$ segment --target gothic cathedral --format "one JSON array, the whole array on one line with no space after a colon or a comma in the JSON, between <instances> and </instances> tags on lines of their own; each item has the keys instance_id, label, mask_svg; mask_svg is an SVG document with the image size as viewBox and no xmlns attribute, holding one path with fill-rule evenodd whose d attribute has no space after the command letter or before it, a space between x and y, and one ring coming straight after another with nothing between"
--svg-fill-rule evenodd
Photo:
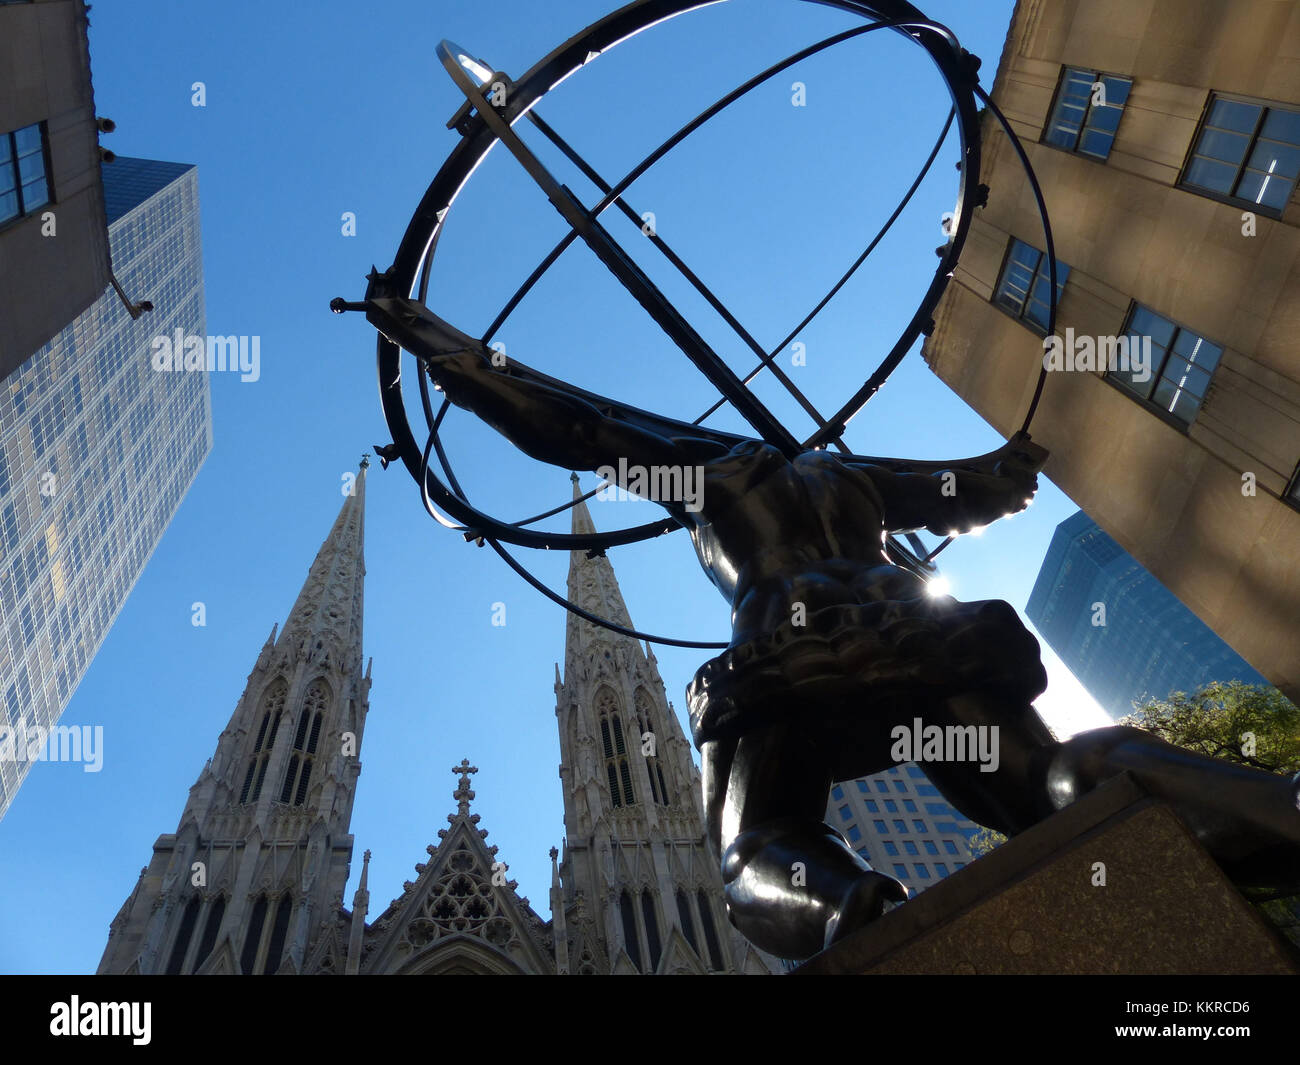
<instances>
[{"instance_id":1,"label":"gothic cathedral","mask_svg":"<svg viewBox=\"0 0 1300 1065\"><path fill-rule=\"evenodd\" d=\"M448 974L769 973L776 963L749 946L727 922L718 866L705 837L699 774L648 647L569 615L563 678L557 666L555 686L565 821L564 852L552 849L551 921L545 921L520 897L471 811L473 765L455 765L457 808L400 896L368 924L368 851L350 911L342 903L354 847L349 831L370 689L370 668L362 672L363 557L366 460L310 570L283 629L271 631L215 752L192 787L176 833L159 837L148 865L111 925L99 974ZM609 560L571 555L568 598L590 611L632 627ZM574 532L594 529L584 502L573 506Z\"/></svg>"}]
</instances>

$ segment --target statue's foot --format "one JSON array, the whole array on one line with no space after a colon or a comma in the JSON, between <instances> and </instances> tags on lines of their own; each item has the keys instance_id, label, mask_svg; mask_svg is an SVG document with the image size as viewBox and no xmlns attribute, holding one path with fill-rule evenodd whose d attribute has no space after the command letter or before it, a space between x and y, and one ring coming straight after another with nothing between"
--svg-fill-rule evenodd
<instances>
[{"instance_id":1,"label":"statue's foot","mask_svg":"<svg viewBox=\"0 0 1300 1065\"><path fill-rule=\"evenodd\" d=\"M828 947L874 921L890 908L890 904L897 904L907 900L907 889L900 881L887 875L872 871L864 873L852 884L827 922L824 945Z\"/></svg>"}]
</instances>

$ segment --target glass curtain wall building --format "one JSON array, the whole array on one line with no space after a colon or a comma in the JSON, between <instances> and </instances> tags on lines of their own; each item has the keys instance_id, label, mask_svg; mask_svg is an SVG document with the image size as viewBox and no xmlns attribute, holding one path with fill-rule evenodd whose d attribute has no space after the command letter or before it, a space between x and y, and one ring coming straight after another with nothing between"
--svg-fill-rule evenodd
<instances>
[{"instance_id":1,"label":"glass curtain wall building","mask_svg":"<svg viewBox=\"0 0 1300 1065\"><path fill-rule=\"evenodd\" d=\"M186 165L119 157L103 173L112 261L125 291L153 303L154 311L133 319L111 288L17 369L0 387L0 725L29 736L55 725L212 447L210 385L205 372L157 372L151 358L155 336L206 335L196 168ZM6 811L32 764L21 741L0 756L0 817Z\"/></svg>"}]
</instances>

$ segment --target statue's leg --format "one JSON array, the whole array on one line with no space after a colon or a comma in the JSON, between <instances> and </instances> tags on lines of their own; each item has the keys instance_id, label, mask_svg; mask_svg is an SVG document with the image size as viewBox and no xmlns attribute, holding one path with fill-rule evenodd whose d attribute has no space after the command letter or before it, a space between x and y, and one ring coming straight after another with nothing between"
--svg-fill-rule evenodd
<instances>
[{"instance_id":1,"label":"statue's leg","mask_svg":"<svg viewBox=\"0 0 1300 1065\"><path fill-rule=\"evenodd\" d=\"M982 772L978 762L926 762L922 767L947 799L971 819L1012 835L1067 805L1125 770L1151 795L1166 800L1228 874L1242 884L1290 889L1300 886L1300 777L1289 778L1196 754L1132 727L1114 726L1082 733L1062 742L1054 741L1030 704L1011 704L989 693L971 693L946 700L944 724L998 726L999 768L994 772Z\"/></svg>"},{"instance_id":2,"label":"statue's leg","mask_svg":"<svg viewBox=\"0 0 1300 1065\"><path fill-rule=\"evenodd\" d=\"M785 958L805 958L882 914L888 901L904 901L907 889L895 879L873 871L823 819L832 779L826 756L798 730L781 724L758 729L735 741L712 740L701 747L709 832L721 855L723 882L731 921L750 942L769 952Z\"/></svg>"}]
</instances>

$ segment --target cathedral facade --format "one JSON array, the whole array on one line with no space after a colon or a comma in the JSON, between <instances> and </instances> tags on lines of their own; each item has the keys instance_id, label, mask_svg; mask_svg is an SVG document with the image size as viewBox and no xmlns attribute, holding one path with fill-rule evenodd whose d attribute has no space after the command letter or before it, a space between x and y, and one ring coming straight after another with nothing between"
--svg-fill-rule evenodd
<instances>
[{"instance_id":1,"label":"cathedral facade","mask_svg":"<svg viewBox=\"0 0 1300 1065\"><path fill-rule=\"evenodd\" d=\"M769 973L774 963L750 947L727 922L718 863L706 841L699 774L648 647L569 615L563 676L556 667L555 688L565 823L563 851L552 848L551 919L545 921L519 894L471 807L473 765L457 764L456 810L392 905L369 921L368 851L349 910L343 903L355 843L349 831L370 689L370 666L362 667L366 461L359 473L285 623L262 647L238 704L189 795L176 832L158 837L151 860L113 921L99 974L496 974ZM609 560L574 552L569 565L568 598L591 612L632 627ZM593 531L584 502L573 507L574 532Z\"/></svg>"}]
</instances>

